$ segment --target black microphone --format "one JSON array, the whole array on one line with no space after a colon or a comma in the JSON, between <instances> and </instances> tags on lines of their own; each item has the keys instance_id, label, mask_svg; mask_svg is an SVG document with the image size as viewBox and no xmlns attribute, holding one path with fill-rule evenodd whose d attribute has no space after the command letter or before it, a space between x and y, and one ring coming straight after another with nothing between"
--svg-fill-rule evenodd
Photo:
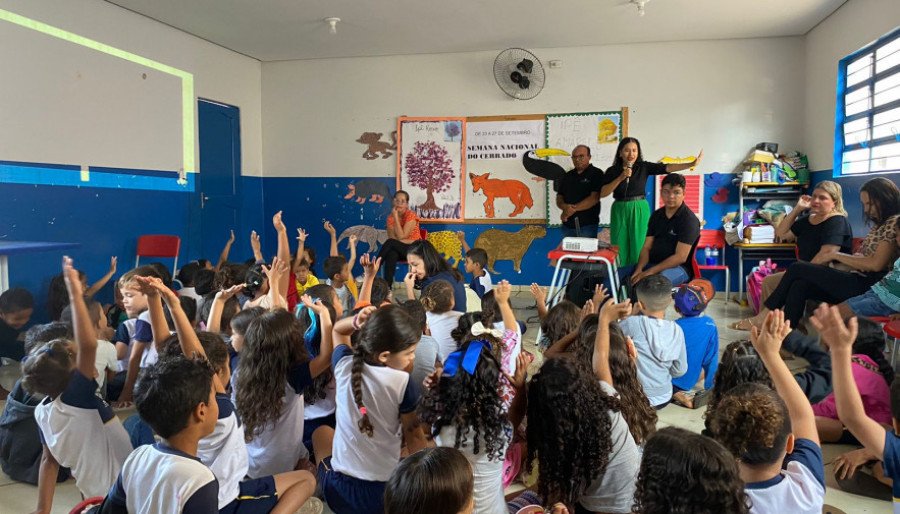
<instances>
[{"instance_id":1,"label":"black microphone","mask_svg":"<svg viewBox=\"0 0 900 514\"><path fill-rule=\"evenodd\" d=\"M625 194L625 196L628 196L628 189L630 182L630 176L628 176L625 181L626 185ZM623 173L624 173L624 169L631 170L632 170L632 163L627 161L624 165Z\"/></svg>"}]
</instances>

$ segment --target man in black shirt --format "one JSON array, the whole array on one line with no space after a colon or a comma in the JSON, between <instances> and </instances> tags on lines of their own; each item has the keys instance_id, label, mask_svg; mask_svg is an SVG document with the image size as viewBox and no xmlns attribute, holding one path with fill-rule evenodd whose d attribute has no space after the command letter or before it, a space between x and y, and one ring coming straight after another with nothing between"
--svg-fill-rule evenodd
<instances>
[{"instance_id":1,"label":"man in black shirt","mask_svg":"<svg viewBox=\"0 0 900 514\"><path fill-rule=\"evenodd\" d=\"M628 284L633 285L648 275L661 274L670 279L675 286L687 282L693 278L693 268L691 262L700 234L700 223L697 217L684 202L686 180L681 174L671 173L662 180L660 193L665 205L652 213L649 220L647 233L637 265L633 267L625 267L620 270L620 276L624 278L629 277Z\"/></svg>"},{"instance_id":2,"label":"man in black shirt","mask_svg":"<svg viewBox=\"0 0 900 514\"><path fill-rule=\"evenodd\" d=\"M587 237L596 237L598 232L600 207L599 200L601 187L604 185L603 172L590 163L591 156L589 147L585 145L578 145L572 152L573 169L567 172L562 178L554 183L554 188L557 192L556 203L561 210L562 231L564 237L578 236Z\"/></svg>"}]
</instances>

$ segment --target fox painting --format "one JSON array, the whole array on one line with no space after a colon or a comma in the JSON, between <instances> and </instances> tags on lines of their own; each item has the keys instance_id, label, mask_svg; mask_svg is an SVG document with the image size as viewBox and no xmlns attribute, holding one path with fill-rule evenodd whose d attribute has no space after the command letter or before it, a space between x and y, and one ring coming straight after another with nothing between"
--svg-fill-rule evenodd
<instances>
[{"instance_id":1,"label":"fox painting","mask_svg":"<svg viewBox=\"0 0 900 514\"><path fill-rule=\"evenodd\" d=\"M524 212L525 208L533 208L533 200L528 186L521 181L515 180L491 179L489 173L479 175L469 174L472 184L473 192L481 191L487 197L483 205L486 217L495 218L495 209L494 204L495 198L508 198L515 208L508 217L515 217Z\"/></svg>"}]
</instances>

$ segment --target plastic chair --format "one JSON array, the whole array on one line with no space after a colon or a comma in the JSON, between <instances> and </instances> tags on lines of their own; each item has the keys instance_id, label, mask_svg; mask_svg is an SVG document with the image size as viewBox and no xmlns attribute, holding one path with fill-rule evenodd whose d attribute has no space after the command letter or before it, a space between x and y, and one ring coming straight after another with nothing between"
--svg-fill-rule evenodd
<instances>
[{"instance_id":1,"label":"plastic chair","mask_svg":"<svg viewBox=\"0 0 900 514\"><path fill-rule=\"evenodd\" d=\"M172 235L143 235L138 238L136 256L135 267L139 267L140 257L154 257L173 258L173 276L177 269L177 263L180 246L180 237Z\"/></svg>"},{"instance_id":2,"label":"plastic chair","mask_svg":"<svg viewBox=\"0 0 900 514\"><path fill-rule=\"evenodd\" d=\"M100 505L103 501L105 497L93 497L82 501L71 510L69 514L80 514L90 507Z\"/></svg>"},{"instance_id":3,"label":"plastic chair","mask_svg":"<svg viewBox=\"0 0 900 514\"><path fill-rule=\"evenodd\" d=\"M704 250L708 246L721 248L720 261L725 264L725 248L726 246L724 230L701 230L700 238L696 247L692 264L695 277L699 279L702 275L701 270L713 270L717 271L724 270L725 274L725 295L724 300L727 304L730 294L730 271L727 265L723 264L717 265L709 265L698 262L698 255L703 247Z\"/></svg>"},{"instance_id":4,"label":"plastic chair","mask_svg":"<svg viewBox=\"0 0 900 514\"><path fill-rule=\"evenodd\" d=\"M898 348L900 345L900 320L894 320L886 324L883 328L885 335L893 340L891 352L891 364L893 368L895 365L896 355Z\"/></svg>"}]
</instances>

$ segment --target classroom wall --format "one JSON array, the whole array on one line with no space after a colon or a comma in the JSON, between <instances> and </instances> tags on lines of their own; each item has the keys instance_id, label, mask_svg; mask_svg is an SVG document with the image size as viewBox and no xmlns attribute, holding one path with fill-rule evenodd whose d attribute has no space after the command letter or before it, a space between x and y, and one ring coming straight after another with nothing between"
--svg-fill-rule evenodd
<instances>
[{"instance_id":1,"label":"classroom wall","mask_svg":"<svg viewBox=\"0 0 900 514\"><path fill-rule=\"evenodd\" d=\"M863 47L896 28L900 22L900 3L896 0L849 0L804 37L805 65L803 144L809 156L811 170L830 170L834 168L833 157L835 126L836 83L839 60Z\"/></svg>"},{"instance_id":2,"label":"classroom wall","mask_svg":"<svg viewBox=\"0 0 900 514\"><path fill-rule=\"evenodd\" d=\"M128 155L145 155L142 150L159 142L138 136L109 146L88 163L57 162L53 140L44 141L46 152L34 156L31 162L16 162L0 151L0 240L64 241L81 243L81 248L69 252L91 280L104 275L111 255L119 256L119 274L133 265L137 235L149 233L167 233L182 236L181 262L199 258L199 242L189 236L198 228L200 208L196 191L197 175L193 174L185 186L175 186L175 172L140 169L136 157L134 165L120 168L91 169L89 182L80 181L80 165L117 160ZM240 107L241 118L242 196L247 231L262 224L262 174L260 62L256 61L121 8L100 0L0 0L0 8L193 73L196 96ZM59 272L60 251L10 257L10 283L27 288L37 296L36 322L44 320L45 292L51 276ZM34 54L34 62L15 60L15 69L5 60L0 92L27 89L33 80L55 70L71 70L70 54L58 55L42 52ZM16 108L16 102L3 103L3 117L26 128L61 124L53 109ZM0 40L28 52L36 35L0 20ZM88 117L66 126L67 131L90 132L93 139L113 139L110 129ZM97 105L96 109L130 103L142 94L156 94L155 90L112 89L108 105ZM243 228L239 227L244 244L235 247L234 258L245 258L250 254ZM108 286L98 297L104 301L112 300L112 289ZM79 96L55 98L51 102L75 101ZM99 67L83 69L85 76L98 73ZM59 76L59 80L74 83L72 76ZM155 117L153 108L142 114ZM149 120L151 125L169 121ZM133 144L134 148L122 148L121 144ZM223 244L228 228L223 227ZM180 106L180 97L173 100Z\"/></svg>"}]
</instances>

